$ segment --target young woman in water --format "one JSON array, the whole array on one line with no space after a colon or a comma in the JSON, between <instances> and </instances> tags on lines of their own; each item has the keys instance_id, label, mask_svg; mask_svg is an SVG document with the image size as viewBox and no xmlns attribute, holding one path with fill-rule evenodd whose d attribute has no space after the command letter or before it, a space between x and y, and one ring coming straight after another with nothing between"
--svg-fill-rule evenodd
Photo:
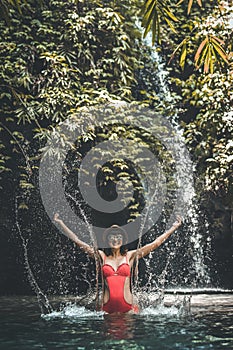
<instances>
[{"instance_id":1,"label":"young woman in water","mask_svg":"<svg viewBox=\"0 0 233 350\"><path fill-rule=\"evenodd\" d=\"M104 242L108 244L109 248L101 250L97 250L102 261L102 270L104 281L103 301L102 310L108 313L125 313L129 312L134 313L138 312L138 306L133 304L133 297L130 288L130 281L131 269L136 258L140 258L144 257L157 248L181 225L181 217L178 216L176 221L171 228L150 243L136 250L127 250L125 246L128 239L126 231L118 225L113 225L104 231ZM59 217L59 213L54 215L54 221L59 224L66 235L73 241L85 252L93 258L95 253L94 248L79 239L74 232L69 229Z\"/></svg>"}]
</instances>

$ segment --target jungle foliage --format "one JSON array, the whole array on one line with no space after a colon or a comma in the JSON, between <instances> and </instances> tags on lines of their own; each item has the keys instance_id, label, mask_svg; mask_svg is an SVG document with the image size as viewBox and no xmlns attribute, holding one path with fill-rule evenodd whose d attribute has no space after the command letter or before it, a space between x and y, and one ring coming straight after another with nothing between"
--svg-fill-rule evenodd
<instances>
[{"instance_id":1,"label":"jungle foliage","mask_svg":"<svg viewBox=\"0 0 233 350\"><path fill-rule=\"evenodd\" d=\"M143 67L143 60L147 60L150 68L154 65L149 57L149 49L142 53L141 46L141 33L135 25L138 8L137 1L122 1L119 6L114 2L97 1L85 2L44 1L40 6L36 6L36 1L22 3L20 13L17 8L9 9L10 25L1 20L1 116L1 128L4 135L8 134L10 138L11 149L9 144L2 143L2 170L7 170L6 163L9 153L15 152L23 155L24 161L21 160L20 187L24 190L25 198L36 185L38 168L40 155L44 145L54 131L57 124L67 119L75 121L81 108L114 101L132 101L137 92L137 99L145 99L146 94L140 92L136 76ZM148 94L152 89L152 84L150 80L154 75L151 69L143 75L141 83ZM82 142L92 141L96 136L96 132L92 130ZM20 208L27 208L26 204L22 201ZM94 124L87 119L90 127Z\"/></svg>"},{"instance_id":2,"label":"jungle foliage","mask_svg":"<svg viewBox=\"0 0 233 350\"><path fill-rule=\"evenodd\" d=\"M223 1L204 1L201 8L194 2L188 20L185 15L186 7L180 8L179 17L182 30L170 35L169 43L164 45L164 55L169 56L173 46L178 44L176 49L182 51L179 59L180 69L178 67L177 57L172 54L170 61L171 83L172 89L182 96L179 115L181 124L184 128L187 145L192 153L197 164L198 181L205 190L222 195L229 193L225 204L228 208L231 201L232 183L232 127L233 123L232 104L232 63L232 24L231 20L232 6Z\"/></svg>"},{"instance_id":3,"label":"jungle foliage","mask_svg":"<svg viewBox=\"0 0 233 350\"><path fill-rule=\"evenodd\" d=\"M221 196L228 194L225 204L228 209L232 200L231 194L232 190L232 126L233 122L232 105L232 69L233 65L232 54L232 5L226 1L184 1L180 1L176 4L165 1L149 0L144 2L142 23L145 29L144 36L152 32L152 43L157 41L168 64L167 68L170 72L171 90L182 97L177 105L179 120L185 131L186 142L197 164L197 186L206 190Z\"/></svg>"}]
</instances>

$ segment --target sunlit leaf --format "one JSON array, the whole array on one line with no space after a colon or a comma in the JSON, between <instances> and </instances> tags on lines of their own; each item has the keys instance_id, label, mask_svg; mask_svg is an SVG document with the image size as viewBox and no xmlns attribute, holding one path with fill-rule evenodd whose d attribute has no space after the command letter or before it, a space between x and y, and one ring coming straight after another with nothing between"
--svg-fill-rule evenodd
<instances>
[{"instance_id":1,"label":"sunlit leaf","mask_svg":"<svg viewBox=\"0 0 233 350\"><path fill-rule=\"evenodd\" d=\"M193 0L188 0L188 2L187 13L189 14L191 13L191 9L193 4ZM201 7L202 7L202 2L201 0L197 0L198 5ZM186 0L181 0L177 3L177 7L178 6Z\"/></svg>"},{"instance_id":2,"label":"sunlit leaf","mask_svg":"<svg viewBox=\"0 0 233 350\"><path fill-rule=\"evenodd\" d=\"M184 44L185 46L188 40L188 38L186 38L183 40L182 41L175 49L172 54L168 63L169 65L170 63L174 57L175 55L178 51Z\"/></svg>"},{"instance_id":3,"label":"sunlit leaf","mask_svg":"<svg viewBox=\"0 0 233 350\"><path fill-rule=\"evenodd\" d=\"M172 22L166 17L164 18L167 23L172 31L175 33L176 33L175 27L174 26Z\"/></svg>"},{"instance_id":4,"label":"sunlit leaf","mask_svg":"<svg viewBox=\"0 0 233 350\"><path fill-rule=\"evenodd\" d=\"M143 16L142 19L142 26L145 28L143 36L146 37L150 30L151 30L152 34L152 46L156 40L159 44L161 42L160 33L160 23L162 19L165 20L169 27L172 31L176 31L171 21L178 22L178 19L172 12L165 2L157 0L147 0L144 5L142 11Z\"/></svg>"},{"instance_id":5,"label":"sunlit leaf","mask_svg":"<svg viewBox=\"0 0 233 350\"><path fill-rule=\"evenodd\" d=\"M224 49L223 48L219 43L219 41L215 40L218 38L214 37L211 37L211 41L214 49L225 62L226 63L228 64L229 63L227 59L227 56Z\"/></svg>"},{"instance_id":6,"label":"sunlit leaf","mask_svg":"<svg viewBox=\"0 0 233 350\"><path fill-rule=\"evenodd\" d=\"M207 73L210 71L212 74L214 71L214 64L221 59L226 63L228 64L227 56L224 49L221 45L224 44L222 40L211 35L207 35L205 39L201 42L195 55L194 60L196 67L199 68L204 62L204 72Z\"/></svg>"},{"instance_id":7,"label":"sunlit leaf","mask_svg":"<svg viewBox=\"0 0 233 350\"><path fill-rule=\"evenodd\" d=\"M149 32L151 27L151 23L158 15L157 16L157 11L155 7L155 4L151 4L151 8L145 14L145 15L142 20L142 24L145 28L144 34L143 37L145 38L148 33ZM152 29L152 36L153 34L153 27Z\"/></svg>"},{"instance_id":8,"label":"sunlit leaf","mask_svg":"<svg viewBox=\"0 0 233 350\"><path fill-rule=\"evenodd\" d=\"M158 13L156 11L154 18L153 17L152 30L152 44L153 46L156 40L156 36L157 38L159 45L161 41L160 40L160 25Z\"/></svg>"},{"instance_id":9,"label":"sunlit leaf","mask_svg":"<svg viewBox=\"0 0 233 350\"><path fill-rule=\"evenodd\" d=\"M199 46L194 58L194 61L198 61L201 53L203 49L207 43L208 41L208 37L207 37L201 42L200 46Z\"/></svg>"},{"instance_id":10,"label":"sunlit leaf","mask_svg":"<svg viewBox=\"0 0 233 350\"><path fill-rule=\"evenodd\" d=\"M207 50L204 61L204 72L207 73L208 73L209 69L210 60L211 58L211 54L209 44L207 47Z\"/></svg>"},{"instance_id":11,"label":"sunlit leaf","mask_svg":"<svg viewBox=\"0 0 233 350\"><path fill-rule=\"evenodd\" d=\"M29 209L28 205L25 203L23 202L19 204L18 209Z\"/></svg>"},{"instance_id":12,"label":"sunlit leaf","mask_svg":"<svg viewBox=\"0 0 233 350\"><path fill-rule=\"evenodd\" d=\"M206 46L204 47L201 55L199 55L199 56L195 63L197 68L200 68L203 63L205 59L205 56L208 50L208 45L204 45Z\"/></svg>"},{"instance_id":13,"label":"sunlit leaf","mask_svg":"<svg viewBox=\"0 0 233 350\"><path fill-rule=\"evenodd\" d=\"M170 10L164 3L165 2L160 2L161 5L160 10L161 8L161 12L165 13L167 16L169 18L175 22L178 22L178 19Z\"/></svg>"},{"instance_id":14,"label":"sunlit leaf","mask_svg":"<svg viewBox=\"0 0 233 350\"><path fill-rule=\"evenodd\" d=\"M187 13L190 14L191 8L193 4L193 0L189 0L188 6Z\"/></svg>"},{"instance_id":15,"label":"sunlit leaf","mask_svg":"<svg viewBox=\"0 0 233 350\"><path fill-rule=\"evenodd\" d=\"M180 59L180 65L182 69L183 70L184 70L185 62L186 61L187 49L186 43L184 43L182 49Z\"/></svg>"}]
</instances>

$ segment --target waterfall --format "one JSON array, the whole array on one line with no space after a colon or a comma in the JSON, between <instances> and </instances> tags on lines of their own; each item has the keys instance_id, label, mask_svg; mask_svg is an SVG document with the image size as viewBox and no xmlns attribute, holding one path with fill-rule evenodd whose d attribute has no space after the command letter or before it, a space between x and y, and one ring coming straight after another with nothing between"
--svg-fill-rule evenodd
<instances>
[{"instance_id":1,"label":"waterfall","mask_svg":"<svg viewBox=\"0 0 233 350\"><path fill-rule=\"evenodd\" d=\"M178 285L188 286L192 288L211 287L212 283L210 275L210 269L205 262L210 261L211 249L211 237L209 232L207 220L204 213L201 212L195 191L192 178L190 177L189 189L190 201L185 220L186 223L185 228L186 232L184 233L182 228L179 230L181 235L185 234L185 238L187 250L184 254L188 259L191 265L190 268L186 268L187 272L193 270L191 274L193 278L187 278L185 275L183 284L179 278L178 281ZM160 85L158 94L160 98L159 104L164 104L168 105L169 114L172 113L168 118L179 136L184 147L185 144L185 140L183 136L183 132L178 123L177 120L178 111L174 109L175 102L167 82L168 76L169 74L165 67L165 64L157 48L151 48L151 36L150 32L144 40L145 45L149 47L151 51L151 57L154 62L156 62L157 70L156 74ZM169 287L169 279L170 279L168 271L172 267L169 265L173 263L175 255L179 255L179 250L182 245L182 237L181 236L173 246L169 248L169 244L165 243L167 247L168 258L164 268L158 277L158 283L153 283L153 278L150 277L148 284L150 287L154 284L156 288L163 289L165 284ZM179 165L181 172L185 172L182 168L186 168L186 158L181 155ZM182 153L182 147L179 142L173 144L176 149L176 153ZM154 257L150 257L149 264L147 261L147 267L151 266ZM150 238L151 240L155 236L156 232L152 232ZM195 171L195 166L193 163L193 171ZM139 24L137 24L141 31L142 29ZM175 285L175 281L172 281L172 285ZM160 230L158 226L156 230Z\"/></svg>"}]
</instances>

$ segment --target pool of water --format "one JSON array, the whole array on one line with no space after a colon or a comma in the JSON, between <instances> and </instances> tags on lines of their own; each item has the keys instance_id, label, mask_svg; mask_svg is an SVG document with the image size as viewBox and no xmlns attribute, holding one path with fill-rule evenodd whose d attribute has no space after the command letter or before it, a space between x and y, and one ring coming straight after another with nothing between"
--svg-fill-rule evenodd
<instances>
[{"instance_id":1,"label":"pool of water","mask_svg":"<svg viewBox=\"0 0 233 350\"><path fill-rule=\"evenodd\" d=\"M163 304L156 307L149 307L142 309L138 315L105 315L101 312L88 311L82 306L78 306L74 297L54 297L51 301L57 311L42 316L36 298L32 297L1 297L0 302L0 349L4 350L13 349L17 350L38 349L59 349L76 350L88 349L92 350L103 349L178 349L182 350L189 349L233 349L233 292L194 293L191 298L191 309L185 304L182 312L182 300L186 300L182 292L172 291L166 293ZM156 296L151 295L151 300Z\"/></svg>"}]
</instances>

